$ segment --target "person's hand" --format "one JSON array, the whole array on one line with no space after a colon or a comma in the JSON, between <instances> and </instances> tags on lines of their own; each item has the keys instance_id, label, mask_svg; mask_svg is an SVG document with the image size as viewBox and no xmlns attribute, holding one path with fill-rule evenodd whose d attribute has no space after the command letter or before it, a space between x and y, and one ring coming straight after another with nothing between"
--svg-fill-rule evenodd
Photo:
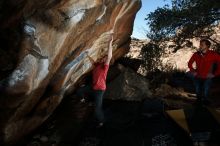
<instances>
[{"instance_id":1,"label":"person's hand","mask_svg":"<svg viewBox=\"0 0 220 146\"><path fill-rule=\"evenodd\" d=\"M210 73L207 75L207 78L213 78L214 76L214 74Z\"/></svg>"},{"instance_id":2,"label":"person's hand","mask_svg":"<svg viewBox=\"0 0 220 146\"><path fill-rule=\"evenodd\" d=\"M193 71L194 72L191 72L194 77L197 76L197 72Z\"/></svg>"},{"instance_id":3,"label":"person's hand","mask_svg":"<svg viewBox=\"0 0 220 146\"><path fill-rule=\"evenodd\" d=\"M114 47L112 45L114 40L113 35L110 37L109 43L109 47Z\"/></svg>"}]
</instances>

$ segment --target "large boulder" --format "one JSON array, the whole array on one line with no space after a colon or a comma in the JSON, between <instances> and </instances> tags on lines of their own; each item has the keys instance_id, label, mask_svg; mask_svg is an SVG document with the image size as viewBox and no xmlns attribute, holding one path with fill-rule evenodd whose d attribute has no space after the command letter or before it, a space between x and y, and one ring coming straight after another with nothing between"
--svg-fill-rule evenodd
<instances>
[{"instance_id":1,"label":"large boulder","mask_svg":"<svg viewBox=\"0 0 220 146\"><path fill-rule=\"evenodd\" d=\"M119 72L117 76L110 82L108 83L106 92L105 93L104 98L107 99L115 100L134 101L141 101L147 98L151 98L152 96L152 94L149 88L149 83L147 79L143 76L137 73L131 69L130 68L126 68L123 66L119 64L117 67L120 71L116 71L116 69L112 68L109 72L110 77L113 71L114 72Z\"/></svg>"},{"instance_id":2,"label":"large boulder","mask_svg":"<svg viewBox=\"0 0 220 146\"><path fill-rule=\"evenodd\" d=\"M113 56L115 60L125 54L129 50L130 36L132 32L134 18L140 7L141 0L79 0L21 0L17 1L11 0L1 0L0 5L1 14L0 19L1 22L0 27L1 40L4 42L0 45L1 60L0 79L0 138L1 143L13 143L32 131L46 120L60 103L65 95L72 92L80 78L91 70L93 67L85 55L86 50L95 61L107 52L107 48L109 37L108 32L114 31L114 43Z\"/></svg>"}]
</instances>

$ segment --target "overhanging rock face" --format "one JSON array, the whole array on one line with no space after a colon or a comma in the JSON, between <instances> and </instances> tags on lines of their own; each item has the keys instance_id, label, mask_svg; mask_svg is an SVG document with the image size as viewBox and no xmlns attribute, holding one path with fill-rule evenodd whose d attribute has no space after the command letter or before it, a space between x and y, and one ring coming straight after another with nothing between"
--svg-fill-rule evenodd
<instances>
[{"instance_id":1,"label":"overhanging rock face","mask_svg":"<svg viewBox=\"0 0 220 146\"><path fill-rule=\"evenodd\" d=\"M1 20L0 29L1 34L6 34L3 39L7 45L1 45L1 52L8 54L14 54L11 58L15 63L8 74L1 76L0 89L0 109L1 107L0 118L1 121L0 126L1 142L6 143L14 142L30 132L43 123L52 113L62 100L65 94L71 93L74 89L76 84L82 76L89 72L92 68L91 64L85 55L85 51L88 51L90 56L95 60L104 55L107 51L109 37L108 33L112 30L114 31L113 54L114 60L125 54L128 50L135 16L141 4L140 0L49 0L24 0L14 1L12 0L0 2L0 8L3 12L0 17ZM7 55L2 55L5 64L1 64L7 71L10 61L7 62ZM11 37L20 39L15 39L11 42ZM10 32L8 35L4 32Z\"/></svg>"}]
</instances>

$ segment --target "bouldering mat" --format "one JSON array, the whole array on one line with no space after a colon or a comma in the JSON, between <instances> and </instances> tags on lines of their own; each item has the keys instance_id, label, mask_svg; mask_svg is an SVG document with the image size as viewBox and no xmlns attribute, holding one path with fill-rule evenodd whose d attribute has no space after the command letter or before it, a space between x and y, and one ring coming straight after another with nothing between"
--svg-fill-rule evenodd
<instances>
[{"instance_id":1,"label":"bouldering mat","mask_svg":"<svg viewBox=\"0 0 220 146\"><path fill-rule=\"evenodd\" d=\"M177 124L178 125L183 129L191 136L192 140L199 141L206 141L210 139L212 135L217 135L212 133L220 132L220 114L219 110L217 110L208 106L200 105L195 105L193 106L182 109L174 110L170 110L166 111L166 112L170 118L174 120Z\"/></svg>"}]
</instances>

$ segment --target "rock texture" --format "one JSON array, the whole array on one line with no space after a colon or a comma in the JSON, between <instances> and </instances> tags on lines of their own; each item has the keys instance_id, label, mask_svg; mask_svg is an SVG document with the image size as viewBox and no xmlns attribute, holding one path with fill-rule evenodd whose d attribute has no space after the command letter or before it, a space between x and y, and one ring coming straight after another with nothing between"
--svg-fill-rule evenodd
<instances>
[{"instance_id":1,"label":"rock texture","mask_svg":"<svg viewBox=\"0 0 220 146\"><path fill-rule=\"evenodd\" d=\"M152 96L152 94L149 88L149 83L147 79L134 71L132 69L123 67L122 65L118 64L118 67L117 67L119 71L116 71L116 69L113 69L109 71L109 76L112 76L111 72L119 72L117 76L112 81L108 83L107 89L104 95L104 98L107 99L115 100L132 101L141 101L147 98L151 98Z\"/></svg>"},{"instance_id":2,"label":"rock texture","mask_svg":"<svg viewBox=\"0 0 220 146\"><path fill-rule=\"evenodd\" d=\"M91 64L85 55L85 51L96 60L106 54L109 37L108 33L112 30L114 31L114 48L113 52L114 60L125 54L129 50L130 36L132 31L134 18L136 13L140 7L140 0L48 0L21 0L17 1L11 0L3 0L0 3L1 16L0 17L1 22L0 27L1 40L5 43L1 43L0 50L1 63L0 78L0 138L1 143L11 143L16 141L33 130L44 122L52 113L62 100L65 95L72 92L80 78L91 70Z\"/></svg>"}]
</instances>

